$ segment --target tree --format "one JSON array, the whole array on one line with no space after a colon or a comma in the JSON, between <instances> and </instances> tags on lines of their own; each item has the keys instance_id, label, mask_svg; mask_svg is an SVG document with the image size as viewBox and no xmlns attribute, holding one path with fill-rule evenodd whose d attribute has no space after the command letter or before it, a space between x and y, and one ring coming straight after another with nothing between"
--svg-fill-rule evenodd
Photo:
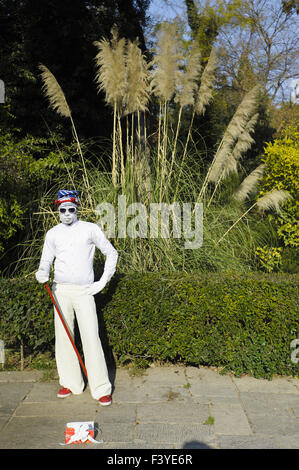
<instances>
[{"instance_id":1,"label":"tree","mask_svg":"<svg viewBox=\"0 0 299 470\"><path fill-rule=\"evenodd\" d=\"M293 11L291 10L296 10L297 14L299 14L299 4L298 0L282 0L282 4L284 12L286 13L290 13Z\"/></svg>"},{"instance_id":2,"label":"tree","mask_svg":"<svg viewBox=\"0 0 299 470\"><path fill-rule=\"evenodd\" d=\"M187 12L188 23L191 29L192 38L197 42L201 50L203 61L205 61L209 55L212 47L216 40L222 27L225 25L235 23L236 18L240 4L240 0L231 0L227 3L222 0L218 0L211 6L209 1L206 1L204 6L199 10L200 7L192 0L185 0Z\"/></svg>"},{"instance_id":3,"label":"tree","mask_svg":"<svg viewBox=\"0 0 299 470\"><path fill-rule=\"evenodd\" d=\"M39 136L48 132L44 120L53 128L62 128L62 121L51 111L41 94L41 81L39 75L38 65L43 62L54 74L64 90L71 108L81 137L108 136L111 131L110 124L112 117L104 102L103 97L97 95L94 79L95 72L94 59L96 52L93 42L109 34L113 23L117 25L121 34L132 39L138 37L142 48L146 49L142 30L147 20L145 15L149 0L141 0L137 2L133 0L90 0L83 2L79 0L50 0L43 2L36 0L0 0L0 14L1 18L0 39L2 47L0 62L1 78L5 81L7 98L6 109L2 109L0 119L6 125L18 127L26 134L27 132ZM65 125L63 131L67 134Z\"/></svg>"},{"instance_id":4,"label":"tree","mask_svg":"<svg viewBox=\"0 0 299 470\"><path fill-rule=\"evenodd\" d=\"M236 80L236 71L242 57L246 55L258 80L272 99L281 101L285 99L285 87L288 81L292 78L298 77L299 48L297 38L298 20L293 11L286 12L280 2L269 0L247 0L241 3L239 14L243 16L243 23L232 28L225 27L219 32L218 39L221 53L220 58L220 65L224 73Z\"/></svg>"}]
</instances>

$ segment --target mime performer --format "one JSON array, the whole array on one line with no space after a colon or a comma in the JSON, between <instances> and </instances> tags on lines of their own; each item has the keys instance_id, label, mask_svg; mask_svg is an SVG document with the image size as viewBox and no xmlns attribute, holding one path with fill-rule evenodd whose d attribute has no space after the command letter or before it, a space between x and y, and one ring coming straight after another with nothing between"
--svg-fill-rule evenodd
<instances>
[{"instance_id":1,"label":"mime performer","mask_svg":"<svg viewBox=\"0 0 299 470\"><path fill-rule=\"evenodd\" d=\"M43 283L48 281L51 266L55 257L54 270L54 280L52 291L72 335L74 334L74 314L76 314L82 344L90 391L93 398L104 406L111 405L111 384L109 380L107 367L98 331L98 323L94 295L101 291L109 281L115 272L118 256L117 252L97 224L78 220L78 192L74 190L60 190L55 201L59 211L60 223L49 230L46 235L39 267L35 275L38 282ZM83 393L84 383L78 359L61 321L54 306L55 344L55 354L59 380L61 387L57 394L58 398L65 398L73 394ZM94 282L93 264L95 248L99 249L106 258L103 273L99 281Z\"/></svg>"}]
</instances>

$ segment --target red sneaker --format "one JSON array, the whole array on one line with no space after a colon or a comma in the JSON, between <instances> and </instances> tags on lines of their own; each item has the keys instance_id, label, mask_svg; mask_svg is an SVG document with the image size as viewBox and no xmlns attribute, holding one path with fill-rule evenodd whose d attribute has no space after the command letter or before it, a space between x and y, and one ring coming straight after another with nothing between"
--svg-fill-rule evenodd
<instances>
[{"instance_id":1,"label":"red sneaker","mask_svg":"<svg viewBox=\"0 0 299 470\"><path fill-rule=\"evenodd\" d=\"M57 395L58 398L65 398L71 395L72 393L70 389L62 387L58 392Z\"/></svg>"},{"instance_id":2,"label":"red sneaker","mask_svg":"<svg viewBox=\"0 0 299 470\"><path fill-rule=\"evenodd\" d=\"M102 406L106 406L110 405L112 400L111 399L111 395L107 395L102 397L98 400L99 402Z\"/></svg>"}]
</instances>

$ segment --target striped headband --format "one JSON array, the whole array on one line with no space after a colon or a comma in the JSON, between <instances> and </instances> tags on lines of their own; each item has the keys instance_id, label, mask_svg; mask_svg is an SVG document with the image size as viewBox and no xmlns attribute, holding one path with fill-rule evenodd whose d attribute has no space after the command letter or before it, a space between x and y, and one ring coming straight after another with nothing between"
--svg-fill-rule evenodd
<instances>
[{"instance_id":1,"label":"striped headband","mask_svg":"<svg viewBox=\"0 0 299 470\"><path fill-rule=\"evenodd\" d=\"M56 205L59 205L64 202L71 202L76 204L77 205L79 204L78 191L74 190L59 190L58 193L58 198L54 201Z\"/></svg>"}]
</instances>

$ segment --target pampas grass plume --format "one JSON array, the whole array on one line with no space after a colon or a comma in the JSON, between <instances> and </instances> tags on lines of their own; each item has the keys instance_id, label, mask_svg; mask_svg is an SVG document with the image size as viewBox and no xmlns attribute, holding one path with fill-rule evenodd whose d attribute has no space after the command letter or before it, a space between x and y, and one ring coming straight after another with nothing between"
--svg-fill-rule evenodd
<instances>
[{"instance_id":1,"label":"pampas grass plume","mask_svg":"<svg viewBox=\"0 0 299 470\"><path fill-rule=\"evenodd\" d=\"M198 76L201 70L201 66L200 59L201 55L200 50L196 43L192 47L187 57L186 65L183 71L179 75L178 82L178 86L179 90L176 94L175 101L179 103L182 108L189 105L194 105L195 101L195 93L198 88Z\"/></svg>"},{"instance_id":2,"label":"pampas grass plume","mask_svg":"<svg viewBox=\"0 0 299 470\"><path fill-rule=\"evenodd\" d=\"M149 81L150 77L149 72L149 67L139 46L138 40L133 41L135 42L128 41L126 52L126 88L123 105L125 114L129 114L138 111L146 111L150 92L150 86Z\"/></svg>"},{"instance_id":3,"label":"pampas grass plume","mask_svg":"<svg viewBox=\"0 0 299 470\"><path fill-rule=\"evenodd\" d=\"M208 181L217 182L223 170L225 164L225 160L232 151L233 147L246 128L246 125L249 124L248 120L253 113L256 106L257 94L260 87L256 86L246 94L239 105L226 130L224 134L221 142L218 148L209 171L208 177Z\"/></svg>"},{"instance_id":4,"label":"pampas grass plume","mask_svg":"<svg viewBox=\"0 0 299 470\"><path fill-rule=\"evenodd\" d=\"M176 86L179 74L179 62L181 55L178 50L178 44L176 26L177 25L164 22L158 35L158 39L155 57L152 62L153 68L151 85L153 93L164 102L170 101L176 90Z\"/></svg>"},{"instance_id":5,"label":"pampas grass plume","mask_svg":"<svg viewBox=\"0 0 299 470\"><path fill-rule=\"evenodd\" d=\"M261 164L246 177L241 184L237 190L233 195L234 199L240 202L242 202L247 198L249 197L249 194L253 192L256 188L258 183L264 172L266 164Z\"/></svg>"},{"instance_id":6,"label":"pampas grass plume","mask_svg":"<svg viewBox=\"0 0 299 470\"><path fill-rule=\"evenodd\" d=\"M212 98L212 95L215 78L215 71L217 63L217 60L215 48L213 47L211 51L209 59L207 64L204 70L201 78L201 82L196 99L195 106L195 110L196 114L203 115L207 106Z\"/></svg>"},{"instance_id":7,"label":"pampas grass plume","mask_svg":"<svg viewBox=\"0 0 299 470\"><path fill-rule=\"evenodd\" d=\"M46 97L49 99L50 107L63 117L71 117L71 111L67 102L64 94L60 86L55 77L48 68L44 65L40 63L39 68L42 71L41 76L43 83L42 90Z\"/></svg>"},{"instance_id":8,"label":"pampas grass plume","mask_svg":"<svg viewBox=\"0 0 299 470\"><path fill-rule=\"evenodd\" d=\"M126 88L126 73L125 54L126 40L123 38L119 39L117 30L114 26L111 30L112 38L111 42L104 38L93 43L99 50L95 58L97 69L95 80L96 80L98 91L105 91L105 99L107 104L121 108L124 95Z\"/></svg>"},{"instance_id":9,"label":"pampas grass plume","mask_svg":"<svg viewBox=\"0 0 299 470\"><path fill-rule=\"evenodd\" d=\"M281 205L285 202L292 197L288 191L283 190L273 189L273 190L267 193L259 199L256 203L257 207L260 212L263 212L270 209L274 209L277 213L281 214L280 205Z\"/></svg>"}]
</instances>

